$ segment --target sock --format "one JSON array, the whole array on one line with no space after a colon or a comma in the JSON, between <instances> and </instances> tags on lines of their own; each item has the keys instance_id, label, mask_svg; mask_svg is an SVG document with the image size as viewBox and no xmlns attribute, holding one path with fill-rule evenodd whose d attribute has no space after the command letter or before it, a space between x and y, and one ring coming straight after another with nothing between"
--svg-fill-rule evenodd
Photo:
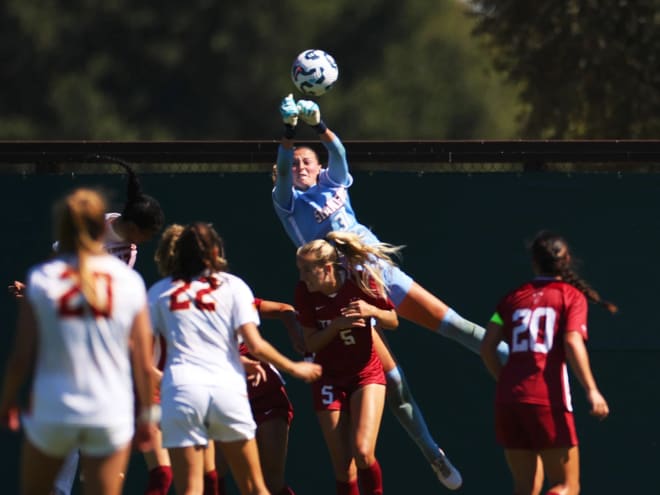
<instances>
[{"instance_id":1,"label":"sock","mask_svg":"<svg viewBox=\"0 0 660 495\"><path fill-rule=\"evenodd\" d=\"M358 469L358 476L360 491L362 495L383 495L382 470L377 460L367 468L362 469Z\"/></svg>"},{"instance_id":2,"label":"sock","mask_svg":"<svg viewBox=\"0 0 660 495\"><path fill-rule=\"evenodd\" d=\"M549 491L545 494L548 495L561 495L558 493L553 491Z\"/></svg>"},{"instance_id":3,"label":"sock","mask_svg":"<svg viewBox=\"0 0 660 495\"><path fill-rule=\"evenodd\" d=\"M356 480L346 482L342 481L336 480L336 495L360 495L357 478Z\"/></svg>"},{"instance_id":4,"label":"sock","mask_svg":"<svg viewBox=\"0 0 660 495\"><path fill-rule=\"evenodd\" d=\"M281 491L273 495L295 495L295 493L289 486L285 486Z\"/></svg>"},{"instance_id":5,"label":"sock","mask_svg":"<svg viewBox=\"0 0 660 495\"><path fill-rule=\"evenodd\" d=\"M439 456L439 447L432 437L427 426L421 411L413 398L401 368L397 365L396 367L386 373L386 398L389 408L412 439L422 452L426 459L430 463Z\"/></svg>"},{"instance_id":6,"label":"sock","mask_svg":"<svg viewBox=\"0 0 660 495\"><path fill-rule=\"evenodd\" d=\"M145 490L144 495L167 495L173 480L172 470L170 466L158 466L149 471L148 476L148 482Z\"/></svg>"},{"instance_id":7,"label":"sock","mask_svg":"<svg viewBox=\"0 0 660 495\"><path fill-rule=\"evenodd\" d=\"M216 470L212 470L204 473L203 480L203 495L219 495L219 480L218 475Z\"/></svg>"},{"instance_id":8,"label":"sock","mask_svg":"<svg viewBox=\"0 0 660 495\"><path fill-rule=\"evenodd\" d=\"M53 489L56 494L60 495L69 495L71 494L76 477L79 459L79 451L75 449L68 454L59 470L55 479Z\"/></svg>"},{"instance_id":9,"label":"sock","mask_svg":"<svg viewBox=\"0 0 660 495\"><path fill-rule=\"evenodd\" d=\"M485 334L485 329L478 325L465 319L458 314L453 309L449 308L437 330L438 333L457 342L473 352L479 355L481 343ZM508 345L501 341L498 347L498 356L502 364L506 363L509 353Z\"/></svg>"}]
</instances>

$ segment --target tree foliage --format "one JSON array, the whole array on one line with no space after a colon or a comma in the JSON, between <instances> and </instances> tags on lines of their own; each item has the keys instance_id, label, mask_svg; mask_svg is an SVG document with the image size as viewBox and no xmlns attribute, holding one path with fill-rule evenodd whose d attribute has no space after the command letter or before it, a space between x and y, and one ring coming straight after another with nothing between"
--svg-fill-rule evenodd
<instances>
[{"instance_id":1,"label":"tree foliage","mask_svg":"<svg viewBox=\"0 0 660 495\"><path fill-rule=\"evenodd\" d=\"M560 0L533 2L522 0L479 0L472 3L477 24L475 32L488 41L497 67L513 82L521 86L521 98L525 104L522 133L526 137L572 138L657 138L660 133L660 14L658 0Z\"/></svg>"},{"instance_id":2,"label":"tree foliage","mask_svg":"<svg viewBox=\"0 0 660 495\"><path fill-rule=\"evenodd\" d=\"M7 0L0 4L0 55L2 59L0 106L0 139L258 139L279 137L281 124L277 112L280 98L295 90L289 78L290 63L301 50L321 47L334 55L340 66L339 84L319 102L329 123L349 138L482 138L515 137L514 116L517 95L492 71L470 34L473 24L456 1L337 0L330 2L243 0L237 3L208 0L130 2L126 0Z\"/></svg>"}]
</instances>

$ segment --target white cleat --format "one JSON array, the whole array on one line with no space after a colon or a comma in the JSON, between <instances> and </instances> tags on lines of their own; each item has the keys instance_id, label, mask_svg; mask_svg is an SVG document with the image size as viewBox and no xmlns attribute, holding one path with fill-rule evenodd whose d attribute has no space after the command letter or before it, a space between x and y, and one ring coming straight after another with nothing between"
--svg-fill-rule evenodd
<instances>
[{"instance_id":1,"label":"white cleat","mask_svg":"<svg viewBox=\"0 0 660 495\"><path fill-rule=\"evenodd\" d=\"M460 472L455 468L442 450L440 450L440 456L435 459L431 464L431 466L440 482L450 490L456 490L462 486L462 478Z\"/></svg>"}]
</instances>

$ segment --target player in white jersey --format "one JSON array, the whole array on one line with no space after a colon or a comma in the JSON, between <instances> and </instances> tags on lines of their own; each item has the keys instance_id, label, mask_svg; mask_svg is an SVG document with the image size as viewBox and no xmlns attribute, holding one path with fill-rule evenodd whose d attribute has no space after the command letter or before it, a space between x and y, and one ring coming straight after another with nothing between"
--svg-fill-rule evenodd
<instances>
[{"instance_id":1,"label":"player in white jersey","mask_svg":"<svg viewBox=\"0 0 660 495\"><path fill-rule=\"evenodd\" d=\"M136 438L141 449L149 447L156 417L151 406L151 373L150 327L144 284L140 276L103 250L103 240L105 203L99 194L88 189L77 189L57 205L60 252L56 257L32 268L28 274L26 295L20 306L16 343L8 362L0 402L0 419L15 417L19 391L34 366L30 409L23 418L26 435L23 448L21 475L22 495L47 494L67 453L79 448L86 477L83 493L117 495L121 493L122 479L116 475L125 469L134 432L134 384L138 394L139 413Z\"/></svg>"},{"instance_id":2,"label":"player in white jersey","mask_svg":"<svg viewBox=\"0 0 660 495\"><path fill-rule=\"evenodd\" d=\"M164 214L157 199L143 193L139 178L127 163L112 157L103 157L103 159L115 162L124 168L127 173L127 197L121 213L115 212L105 214L105 229L103 239L103 246L107 252L123 261L130 267L134 267L137 257L137 245L148 240L162 228ZM78 463L78 454L75 450L68 457L55 481L54 495L70 495L75 480ZM16 297L21 297L26 285L19 281L15 281L8 286L8 291ZM59 249L59 240L53 244L53 252L57 253Z\"/></svg>"},{"instance_id":3,"label":"player in white jersey","mask_svg":"<svg viewBox=\"0 0 660 495\"><path fill-rule=\"evenodd\" d=\"M209 224L195 223L185 228L176 244L172 276L156 283L149 291L149 303L155 330L166 337L167 357L161 389L163 445L170 450L176 493L201 493L203 474L203 448L210 441L215 441L230 464L233 476L242 494L264 495L268 493L262 475L255 438L255 426L247 396L246 378L238 351L238 336L242 337L253 355L260 359L270 362L280 369L306 381L316 380L321 375L321 368L313 363L289 361L260 336L257 326L259 322L252 292L240 278L226 272L227 265L221 239Z\"/></svg>"}]
</instances>

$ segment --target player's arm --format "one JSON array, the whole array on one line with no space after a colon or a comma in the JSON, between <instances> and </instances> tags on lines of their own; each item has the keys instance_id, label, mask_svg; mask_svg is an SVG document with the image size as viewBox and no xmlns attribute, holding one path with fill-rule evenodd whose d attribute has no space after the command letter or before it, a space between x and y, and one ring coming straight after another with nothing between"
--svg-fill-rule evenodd
<instances>
[{"instance_id":1,"label":"player's arm","mask_svg":"<svg viewBox=\"0 0 660 495\"><path fill-rule=\"evenodd\" d=\"M287 330L290 340L295 350L301 354L306 352L304 340L301 327L297 319L295 308L289 304L281 302L266 300L261 300L258 309L260 316L267 319L279 319L284 325Z\"/></svg>"},{"instance_id":2,"label":"player's arm","mask_svg":"<svg viewBox=\"0 0 660 495\"><path fill-rule=\"evenodd\" d=\"M301 100L297 104L300 118L317 132L321 141L328 151L328 173L332 181L338 184L347 185L350 183L350 178L345 149L341 141L333 131L329 129L322 119L319 105L315 102L308 100Z\"/></svg>"},{"instance_id":3,"label":"player's arm","mask_svg":"<svg viewBox=\"0 0 660 495\"><path fill-rule=\"evenodd\" d=\"M346 330L355 327L363 328L367 327L365 319L358 316L346 316L342 315L333 319L328 326L322 329L302 326L305 343L308 352L315 353L327 346L342 330Z\"/></svg>"},{"instance_id":4,"label":"player's arm","mask_svg":"<svg viewBox=\"0 0 660 495\"><path fill-rule=\"evenodd\" d=\"M278 369L304 381L309 382L313 381L319 378L321 374L321 368L318 364L301 361L293 362L274 348L271 344L261 337L260 333L256 325L251 321L240 326L238 330L247 346L250 353L258 359L271 363Z\"/></svg>"},{"instance_id":5,"label":"player's arm","mask_svg":"<svg viewBox=\"0 0 660 495\"><path fill-rule=\"evenodd\" d=\"M20 389L33 369L35 361L38 336L38 329L36 319L32 305L23 297L19 303L19 312L14 346L7 362L0 399L0 420L3 425L13 430L18 429L18 401Z\"/></svg>"},{"instance_id":6,"label":"player's arm","mask_svg":"<svg viewBox=\"0 0 660 495\"><path fill-rule=\"evenodd\" d=\"M597 387L591 368L588 353L582 335L576 331L567 331L564 340L564 345L566 357L571 369L584 389L591 408L590 414L600 419L604 419L609 413L609 408L607 403Z\"/></svg>"},{"instance_id":7,"label":"player's arm","mask_svg":"<svg viewBox=\"0 0 660 495\"><path fill-rule=\"evenodd\" d=\"M497 313L496 313L486 327L486 332L480 348L480 354L483 362L487 369L497 382L502 368L502 365L499 359L497 349L499 344L503 338L501 319Z\"/></svg>"},{"instance_id":8,"label":"player's arm","mask_svg":"<svg viewBox=\"0 0 660 495\"><path fill-rule=\"evenodd\" d=\"M139 450L146 451L151 449L155 433L155 426L160 420L160 408L153 404L153 394L155 379L153 361L153 336L147 304L144 304L135 317L133 321L130 334L131 348L131 359L134 379L138 402L138 417L136 435L136 442Z\"/></svg>"},{"instance_id":9,"label":"player's arm","mask_svg":"<svg viewBox=\"0 0 660 495\"><path fill-rule=\"evenodd\" d=\"M291 170L293 162L293 154L295 131L298 120L298 109L292 94L288 94L280 103L280 112L284 125L284 133L278 148L277 159L275 167L275 173L273 195L273 199L281 208L288 209L291 205L293 190L293 179Z\"/></svg>"},{"instance_id":10,"label":"player's arm","mask_svg":"<svg viewBox=\"0 0 660 495\"><path fill-rule=\"evenodd\" d=\"M361 299L358 299L350 302L346 307L342 309L342 315L348 317L357 317L365 319L374 318L378 326L382 328L392 330L397 328L399 324L397 313L393 308L380 308Z\"/></svg>"}]
</instances>

